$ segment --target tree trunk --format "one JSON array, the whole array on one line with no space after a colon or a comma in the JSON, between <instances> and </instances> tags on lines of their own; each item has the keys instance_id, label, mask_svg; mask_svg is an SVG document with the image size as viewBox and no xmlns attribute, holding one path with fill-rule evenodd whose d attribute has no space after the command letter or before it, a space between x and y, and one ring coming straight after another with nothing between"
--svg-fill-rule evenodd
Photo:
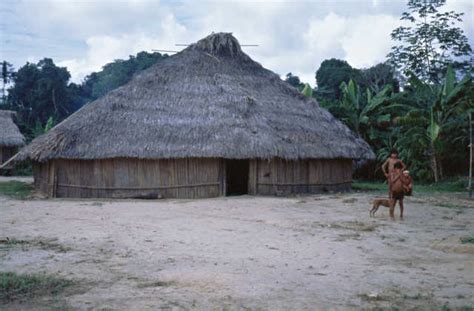
<instances>
[{"instance_id":1,"label":"tree trunk","mask_svg":"<svg viewBox=\"0 0 474 311\"><path fill-rule=\"evenodd\" d=\"M437 165L439 174L438 175L439 179L441 179L441 181L444 177L443 168L441 159L438 159Z\"/></svg>"},{"instance_id":2,"label":"tree trunk","mask_svg":"<svg viewBox=\"0 0 474 311\"><path fill-rule=\"evenodd\" d=\"M57 105L56 104L55 89L54 87L52 90L52 101L54 108L56 116L58 113Z\"/></svg>"},{"instance_id":3,"label":"tree trunk","mask_svg":"<svg viewBox=\"0 0 474 311\"><path fill-rule=\"evenodd\" d=\"M435 182L436 184L439 180L438 169L438 161L433 143L432 142L431 149L431 161L432 169L434 176Z\"/></svg>"}]
</instances>

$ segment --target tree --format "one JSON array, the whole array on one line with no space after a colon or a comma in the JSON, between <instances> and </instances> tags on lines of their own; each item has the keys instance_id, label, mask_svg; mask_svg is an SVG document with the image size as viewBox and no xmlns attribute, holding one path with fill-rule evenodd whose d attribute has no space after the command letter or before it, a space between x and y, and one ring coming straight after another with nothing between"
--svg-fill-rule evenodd
<instances>
[{"instance_id":1,"label":"tree","mask_svg":"<svg viewBox=\"0 0 474 311\"><path fill-rule=\"evenodd\" d=\"M289 84L298 89L303 88L304 86L303 82L302 84L298 76L294 75L291 72L286 75L286 77L285 82L289 83Z\"/></svg>"},{"instance_id":2,"label":"tree","mask_svg":"<svg viewBox=\"0 0 474 311\"><path fill-rule=\"evenodd\" d=\"M326 98L330 100L339 99L341 98L341 91L339 87L342 82L348 83L350 79L357 80L359 74L357 69L352 68L346 61L332 58L334 59L325 60L322 62L320 67L316 73L317 91L318 95Z\"/></svg>"},{"instance_id":3,"label":"tree","mask_svg":"<svg viewBox=\"0 0 474 311\"><path fill-rule=\"evenodd\" d=\"M381 92L383 88L387 85L392 85L394 92L399 92L399 82L395 77L395 73L393 69L390 65L384 63L380 63L376 65L365 69L361 69L358 78L358 82L362 88L369 88L372 92L377 93Z\"/></svg>"},{"instance_id":4,"label":"tree","mask_svg":"<svg viewBox=\"0 0 474 311\"><path fill-rule=\"evenodd\" d=\"M356 133L367 141L372 141L378 138L377 130L384 128L386 124L390 122L391 118L390 114L386 112L386 106L389 102L390 96L392 89L391 85L386 85L382 91L374 95L372 93L369 89L365 89L364 93L354 80L350 79L349 83L343 82L341 84L341 91L343 95L340 105L340 109L342 110L342 120Z\"/></svg>"},{"instance_id":5,"label":"tree","mask_svg":"<svg viewBox=\"0 0 474 311\"><path fill-rule=\"evenodd\" d=\"M407 107L407 113L398 119L398 123L401 129L399 144L403 149L410 150L410 155L419 160L428 157L434 179L437 183L444 176L442 161L443 157L451 157L452 149L447 147L450 143L467 138L467 133L461 129L469 113L474 111L472 77L468 73L461 81L456 82L455 73L452 67L448 66L443 84L435 85L422 81L412 73L409 73L409 79L406 92L397 100Z\"/></svg>"},{"instance_id":6,"label":"tree","mask_svg":"<svg viewBox=\"0 0 474 311\"><path fill-rule=\"evenodd\" d=\"M18 112L20 129L29 138L33 138L37 124L44 125L50 117L57 122L61 121L75 111L76 107L74 107L70 89L68 85L70 75L66 68L61 67L57 67L51 59L46 58L35 64L27 63L25 66L21 67L15 75L13 80L14 84L9 90L8 95L8 104L9 108Z\"/></svg>"},{"instance_id":7,"label":"tree","mask_svg":"<svg viewBox=\"0 0 474 311\"><path fill-rule=\"evenodd\" d=\"M1 71L2 78L2 94L1 101L0 105L5 105L6 103L6 87L10 82L12 79L14 74L13 65L6 61L2 61L2 73Z\"/></svg>"},{"instance_id":8,"label":"tree","mask_svg":"<svg viewBox=\"0 0 474 311\"><path fill-rule=\"evenodd\" d=\"M82 84L83 91L82 94L84 103L90 101L94 100L104 95L110 91L130 81L135 74L150 67L158 61L167 57L168 55L155 52L154 54L142 51L135 56L130 56L128 60L116 60L103 66L101 71L92 73L86 77Z\"/></svg>"},{"instance_id":9,"label":"tree","mask_svg":"<svg viewBox=\"0 0 474 311\"><path fill-rule=\"evenodd\" d=\"M402 14L401 20L407 22L410 26L401 26L392 31L391 36L392 40L398 42L398 45L392 47L391 51L387 56L388 60L393 67L400 71L402 77L406 76L408 70L425 82L439 83L442 79L442 75L446 70L448 64L452 64L455 70L466 71L470 66L470 57L472 50L461 28L455 26L461 22L463 13L457 13L453 11L441 12L440 8L445 4L446 0L408 0L408 11Z\"/></svg>"}]
</instances>

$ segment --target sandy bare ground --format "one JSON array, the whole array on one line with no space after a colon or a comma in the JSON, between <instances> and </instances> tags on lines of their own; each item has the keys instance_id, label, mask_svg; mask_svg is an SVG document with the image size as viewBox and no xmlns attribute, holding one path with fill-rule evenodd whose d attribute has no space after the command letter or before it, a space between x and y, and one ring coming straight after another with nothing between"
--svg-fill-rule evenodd
<instances>
[{"instance_id":1,"label":"sandy bare ground","mask_svg":"<svg viewBox=\"0 0 474 311\"><path fill-rule=\"evenodd\" d=\"M21 273L45 273L74 280L78 284L54 299L3 305L2 309L34 309L113 310L189 310L334 310L388 308L435 310L448 306L453 309L474 304L474 244L461 244L459 237L474 236L474 203L458 195L419 196L407 199L405 220L389 221L387 208L381 208L374 219L368 216L369 202L375 195L367 192L294 198L240 197L197 200L125 201L38 200L20 201L0 197L0 236L30 241L31 244L0 249L0 270Z\"/></svg>"},{"instance_id":2,"label":"sandy bare ground","mask_svg":"<svg viewBox=\"0 0 474 311\"><path fill-rule=\"evenodd\" d=\"M28 183L33 183L33 177L27 176L0 176L0 182L17 181Z\"/></svg>"}]
</instances>

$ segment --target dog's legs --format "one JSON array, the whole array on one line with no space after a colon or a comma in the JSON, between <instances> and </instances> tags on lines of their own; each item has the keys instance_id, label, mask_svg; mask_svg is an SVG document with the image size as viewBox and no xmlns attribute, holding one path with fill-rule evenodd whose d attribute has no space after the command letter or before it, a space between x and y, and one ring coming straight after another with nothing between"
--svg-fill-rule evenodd
<instances>
[{"instance_id":1,"label":"dog's legs","mask_svg":"<svg viewBox=\"0 0 474 311\"><path fill-rule=\"evenodd\" d=\"M374 201L373 206L369 213L370 216L373 217L378 208L378 204L375 202Z\"/></svg>"}]
</instances>

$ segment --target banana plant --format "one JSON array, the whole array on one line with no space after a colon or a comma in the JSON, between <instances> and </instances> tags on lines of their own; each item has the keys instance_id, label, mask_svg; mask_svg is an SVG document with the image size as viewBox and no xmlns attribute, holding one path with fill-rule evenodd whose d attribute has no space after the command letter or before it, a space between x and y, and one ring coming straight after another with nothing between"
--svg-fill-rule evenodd
<instances>
[{"instance_id":1,"label":"banana plant","mask_svg":"<svg viewBox=\"0 0 474 311\"><path fill-rule=\"evenodd\" d=\"M355 81L351 80L348 83L342 82L340 87L343 95L341 102L341 107L343 111L343 121L360 136L368 140L376 139L379 134L377 130L384 127L384 125L390 122L391 116L386 110L390 103L390 95L393 89L390 85L385 86L379 93L372 95L372 92L368 89L366 89L366 93L362 92L360 88Z\"/></svg>"},{"instance_id":2,"label":"banana plant","mask_svg":"<svg viewBox=\"0 0 474 311\"><path fill-rule=\"evenodd\" d=\"M462 133L455 130L459 127L462 119L466 118L468 113L474 109L472 96L473 92L472 79L470 74L466 75L461 81L457 82L454 70L449 65L444 82L440 85L435 85L424 82L417 78L414 74L410 74L409 83L407 90L404 95L406 103L404 106L409 108L404 116L400 117L399 124L405 129L401 136L404 136L404 148L418 148L423 145L427 149L425 154L429 155L433 176L436 183L443 177L443 170L441 160L444 151L445 139L444 134L451 133ZM463 138L452 135L448 138L451 140Z\"/></svg>"},{"instance_id":3,"label":"banana plant","mask_svg":"<svg viewBox=\"0 0 474 311\"><path fill-rule=\"evenodd\" d=\"M313 91L311 87L307 82L304 86L303 90L301 92L304 96L309 97L313 97Z\"/></svg>"}]
</instances>

